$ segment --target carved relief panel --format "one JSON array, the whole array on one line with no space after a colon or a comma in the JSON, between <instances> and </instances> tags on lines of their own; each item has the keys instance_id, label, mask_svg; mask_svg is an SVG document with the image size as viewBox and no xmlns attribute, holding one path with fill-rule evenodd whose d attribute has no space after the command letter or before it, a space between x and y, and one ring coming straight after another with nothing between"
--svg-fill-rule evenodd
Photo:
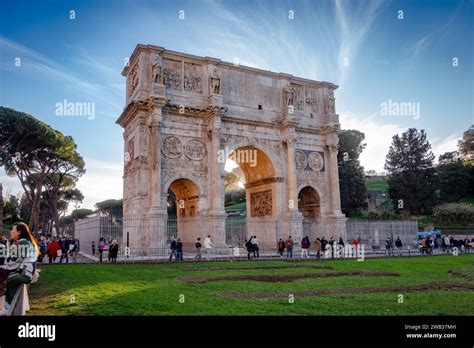
<instances>
[{"instance_id":1,"label":"carved relief panel","mask_svg":"<svg viewBox=\"0 0 474 348\"><path fill-rule=\"evenodd\" d=\"M190 91L198 93L202 93L202 70L203 70L201 65L185 62L184 65L184 91Z\"/></svg>"},{"instance_id":2,"label":"carved relief panel","mask_svg":"<svg viewBox=\"0 0 474 348\"><path fill-rule=\"evenodd\" d=\"M163 62L164 70L163 75L164 73L164 81L165 87L170 89L177 90L181 90L182 88L181 84L182 78L182 62L176 60L164 59Z\"/></svg>"},{"instance_id":3,"label":"carved relief panel","mask_svg":"<svg viewBox=\"0 0 474 348\"><path fill-rule=\"evenodd\" d=\"M130 97L136 89L138 85L139 80L138 73L138 65L139 67L138 61L133 67L130 72L128 77L129 81L129 91L128 96Z\"/></svg>"},{"instance_id":4,"label":"carved relief panel","mask_svg":"<svg viewBox=\"0 0 474 348\"><path fill-rule=\"evenodd\" d=\"M307 106L308 106L310 111L316 114L320 114L320 90L314 88L306 87L305 90L305 102Z\"/></svg>"},{"instance_id":5,"label":"carved relief panel","mask_svg":"<svg viewBox=\"0 0 474 348\"><path fill-rule=\"evenodd\" d=\"M250 197L251 199L251 217L258 217L272 215L272 190L267 190L265 191L251 193Z\"/></svg>"}]
</instances>

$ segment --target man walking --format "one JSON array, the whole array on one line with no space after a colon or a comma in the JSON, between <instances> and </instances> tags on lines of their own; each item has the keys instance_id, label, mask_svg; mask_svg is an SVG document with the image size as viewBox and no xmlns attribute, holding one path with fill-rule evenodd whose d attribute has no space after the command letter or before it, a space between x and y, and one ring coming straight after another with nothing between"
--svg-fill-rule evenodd
<instances>
[{"instance_id":1,"label":"man walking","mask_svg":"<svg viewBox=\"0 0 474 348\"><path fill-rule=\"evenodd\" d=\"M177 261L183 261L183 243L182 243L180 238L178 238L176 244Z\"/></svg>"},{"instance_id":2,"label":"man walking","mask_svg":"<svg viewBox=\"0 0 474 348\"><path fill-rule=\"evenodd\" d=\"M289 236L285 244L286 244L287 254L287 258L292 258L293 254L293 241L291 236Z\"/></svg>"},{"instance_id":3,"label":"man walking","mask_svg":"<svg viewBox=\"0 0 474 348\"><path fill-rule=\"evenodd\" d=\"M201 247L202 249L201 239L202 238L198 237L195 243L196 251L195 259L197 259L201 260Z\"/></svg>"},{"instance_id":4,"label":"man walking","mask_svg":"<svg viewBox=\"0 0 474 348\"><path fill-rule=\"evenodd\" d=\"M207 259L208 259L209 261L212 248L212 243L210 235L209 235L205 238L204 242L204 246L206 250Z\"/></svg>"},{"instance_id":5,"label":"man walking","mask_svg":"<svg viewBox=\"0 0 474 348\"><path fill-rule=\"evenodd\" d=\"M176 261L177 258L177 254L176 253L177 249L177 245L176 238L173 236L170 246L170 254L169 261L171 262L174 255Z\"/></svg>"}]
</instances>

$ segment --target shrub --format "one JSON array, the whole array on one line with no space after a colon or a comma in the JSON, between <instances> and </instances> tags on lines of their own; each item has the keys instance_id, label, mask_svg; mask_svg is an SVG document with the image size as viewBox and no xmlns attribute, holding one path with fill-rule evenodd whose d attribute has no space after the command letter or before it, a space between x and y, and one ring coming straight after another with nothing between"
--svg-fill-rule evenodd
<instances>
[{"instance_id":1,"label":"shrub","mask_svg":"<svg viewBox=\"0 0 474 348\"><path fill-rule=\"evenodd\" d=\"M468 204L464 203L447 203L436 206L433 210L433 216L434 220L438 223L449 224L461 224L465 226L469 224L474 222L474 207Z\"/></svg>"}]
</instances>

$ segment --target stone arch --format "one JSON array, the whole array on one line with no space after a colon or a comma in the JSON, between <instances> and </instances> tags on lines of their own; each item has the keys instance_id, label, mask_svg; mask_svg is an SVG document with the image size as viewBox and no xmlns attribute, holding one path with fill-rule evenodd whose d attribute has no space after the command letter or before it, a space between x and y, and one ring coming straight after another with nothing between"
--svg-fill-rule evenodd
<instances>
[{"instance_id":1,"label":"stone arch","mask_svg":"<svg viewBox=\"0 0 474 348\"><path fill-rule=\"evenodd\" d=\"M277 185L283 184L278 174L282 174L278 158L266 147L258 143L250 141L245 141L231 144L228 148L230 156L234 152L234 157L227 157L233 159L239 155L239 150L248 151L256 150L256 164L253 166L248 163L237 163L241 169L245 177L246 182L245 186L246 194L247 211L246 220L246 238L253 236L257 236L261 249L266 250L273 249L276 242L277 226L277 222L279 214L279 204L282 196L278 194Z\"/></svg>"},{"instance_id":2,"label":"stone arch","mask_svg":"<svg viewBox=\"0 0 474 348\"><path fill-rule=\"evenodd\" d=\"M162 194L166 194L172 183L180 179L184 179L188 180L192 182L196 185L198 191L198 195L201 197L205 195L204 184L204 183L201 179L197 178L193 175L186 172L181 172L183 173L176 173L166 179L165 183L162 186Z\"/></svg>"},{"instance_id":3,"label":"stone arch","mask_svg":"<svg viewBox=\"0 0 474 348\"><path fill-rule=\"evenodd\" d=\"M229 151L229 153L243 147L253 147L265 154L271 161L275 172L275 177L283 177L284 173L282 163L280 157L275 154L267 145L260 143L254 139L249 139L241 141L225 144Z\"/></svg>"},{"instance_id":4,"label":"stone arch","mask_svg":"<svg viewBox=\"0 0 474 348\"><path fill-rule=\"evenodd\" d=\"M303 236L309 236L310 240L312 241L319 236L319 227L321 220L321 195L319 191L313 185L307 184L303 184L298 187L298 209L303 216Z\"/></svg>"},{"instance_id":5,"label":"stone arch","mask_svg":"<svg viewBox=\"0 0 474 348\"><path fill-rule=\"evenodd\" d=\"M202 190L194 180L182 176L187 175L176 175L176 178L171 178L165 187L169 190L173 192L176 200L176 204L177 216L168 216L167 223L167 228L168 238L176 237L181 239L184 251L193 251L194 242L201 232L203 228L202 213L203 208L201 199Z\"/></svg>"}]
</instances>

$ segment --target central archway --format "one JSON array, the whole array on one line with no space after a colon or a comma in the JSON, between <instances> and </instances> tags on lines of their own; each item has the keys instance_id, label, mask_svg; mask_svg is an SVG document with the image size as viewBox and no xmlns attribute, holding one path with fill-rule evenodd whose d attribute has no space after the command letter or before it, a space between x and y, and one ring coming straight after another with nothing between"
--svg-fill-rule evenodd
<instances>
[{"instance_id":1,"label":"central archway","mask_svg":"<svg viewBox=\"0 0 474 348\"><path fill-rule=\"evenodd\" d=\"M302 213L303 217L303 236L309 236L310 240L314 240L318 237L317 232L318 228L318 220L321 215L321 206L320 197L317 191L313 187L309 186L304 186L300 191L298 195L298 210Z\"/></svg>"},{"instance_id":2,"label":"central archway","mask_svg":"<svg viewBox=\"0 0 474 348\"><path fill-rule=\"evenodd\" d=\"M226 242L230 245L243 247L243 238L249 239L252 236L256 236L259 241L261 251L268 250L274 250L276 241L276 215L277 217L276 186L277 181L275 168L269 156L261 149L251 145L237 147L237 148L230 153L228 159L240 167L244 181L246 207L244 212L238 216L227 216L226 225Z\"/></svg>"},{"instance_id":3,"label":"central archway","mask_svg":"<svg viewBox=\"0 0 474 348\"><path fill-rule=\"evenodd\" d=\"M202 223L200 214L199 199L199 191L198 187L192 180L184 178L174 180L169 186L168 193L168 220L167 227L168 241L173 237L181 238L183 245L183 249L190 252L194 251L194 243L196 239L202 231Z\"/></svg>"}]
</instances>

